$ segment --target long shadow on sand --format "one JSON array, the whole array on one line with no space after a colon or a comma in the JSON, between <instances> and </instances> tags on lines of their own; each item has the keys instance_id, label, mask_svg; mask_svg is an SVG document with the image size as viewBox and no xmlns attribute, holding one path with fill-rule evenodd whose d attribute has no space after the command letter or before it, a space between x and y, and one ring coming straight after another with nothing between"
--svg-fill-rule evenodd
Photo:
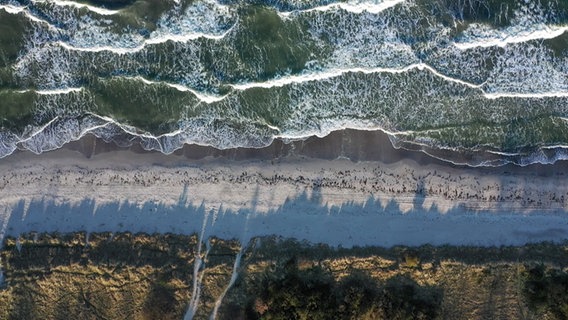
<instances>
[{"instance_id":1,"label":"long shadow on sand","mask_svg":"<svg viewBox=\"0 0 568 320\"><path fill-rule=\"evenodd\" d=\"M174 205L165 205L157 202L131 203L127 201L98 204L96 199L86 199L79 203L57 203L52 200L35 200L27 205L23 200L13 207L3 230L3 234L14 236L28 232L73 232L77 231L96 232L119 232L123 231L153 233L202 234L204 239L212 235L226 239L238 239L244 243L256 236L275 235L313 242L346 247L368 245L387 247L398 245L416 246L425 244L438 245L517 245L545 241L559 242L568 239L568 216L564 212L528 213L469 211L460 207L456 207L447 212L441 212L435 205L428 209L422 209L423 197L418 193L413 201L414 209L404 213L394 199L386 203L382 203L371 196L363 203L347 202L339 206L330 206L324 203L317 187L309 194L305 192L266 212L256 212L256 199L251 199L248 206L237 210L222 208L208 210L205 202L188 202L188 189L180 195L178 203Z\"/></svg>"}]
</instances>

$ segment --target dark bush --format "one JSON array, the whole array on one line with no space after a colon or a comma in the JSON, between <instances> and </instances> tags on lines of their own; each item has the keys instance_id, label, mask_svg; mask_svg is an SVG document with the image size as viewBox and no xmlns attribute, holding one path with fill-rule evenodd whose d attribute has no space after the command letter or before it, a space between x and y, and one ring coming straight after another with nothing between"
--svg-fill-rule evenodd
<instances>
[{"instance_id":1,"label":"dark bush","mask_svg":"<svg viewBox=\"0 0 568 320\"><path fill-rule=\"evenodd\" d=\"M317 265L304 269L299 269L295 259L291 259L278 264L270 270L252 277L251 283L247 284L248 292L248 301L245 313L249 319L433 319L439 314L439 310L442 300L442 290L434 287L421 286L411 279L403 276L397 276L390 279L382 286L375 280L368 275L360 271L354 271L349 275L339 281L335 280L331 272Z\"/></svg>"},{"instance_id":2,"label":"dark bush","mask_svg":"<svg viewBox=\"0 0 568 320\"><path fill-rule=\"evenodd\" d=\"M550 313L559 319L568 319L568 274L558 269L548 269L543 265L529 268L527 277L524 288L524 293L530 308L536 311Z\"/></svg>"},{"instance_id":3,"label":"dark bush","mask_svg":"<svg viewBox=\"0 0 568 320\"><path fill-rule=\"evenodd\" d=\"M435 287L425 286L421 286L411 279L404 276L396 276L389 279L384 287L380 298L381 308L386 319L434 319L438 315L443 296L442 290Z\"/></svg>"}]
</instances>

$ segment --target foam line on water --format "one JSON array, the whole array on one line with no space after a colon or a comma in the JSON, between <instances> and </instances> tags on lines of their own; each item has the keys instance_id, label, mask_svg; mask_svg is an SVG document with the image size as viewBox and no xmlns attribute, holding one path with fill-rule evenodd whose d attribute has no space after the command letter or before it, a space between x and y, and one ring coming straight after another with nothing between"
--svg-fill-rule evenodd
<instances>
[{"instance_id":1,"label":"foam line on water","mask_svg":"<svg viewBox=\"0 0 568 320\"><path fill-rule=\"evenodd\" d=\"M403 68L357 68L333 69L328 71L309 73L287 76L264 82L256 82L233 84L228 85L235 89L242 91L252 88L266 88L281 87L292 84L298 84L306 82L331 79L349 73L355 73L360 72L365 74L380 73L385 73L398 74L407 72L413 70L426 70L438 77L446 81L459 84L471 88L479 90L484 98L492 100L502 98L563 98L568 97L568 92L560 91L529 93L499 92L493 93L484 91L486 82L479 84L472 83L459 79L448 76L438 71L434 68L424 63L412 64Z\"/></svg>"},{"instance_id":2,"label":"foam line on water","mask_svg":"<svg viewBox=\"0 0 568 320\"><path fill-rule=\"evenodd\" d=\"M568 92L545 92L541 93L484 93L484 97L492 100L502 98L522 98L529 99L533 98L537 99L542 98L568 98Z\"/></svg>"},{"instance_id":3,"label":"foam line on water","mask_svg":"<svg viewBox=\"0 0 568 320\"><path fill-rule=\"evenodd\" d=\"M68 0L63 1L59 0L31 0L31 2L36 3L49 3L53 4L57 6L66 7L71 7L79 9L85 8L90 11L98 14L106 16L118 14L121 11L117 10L111 10L107 9L86 4L76 2Z\"/></svg>"},{"instance_id":4,"label":"foam line on water","mask_svg":"<svg viewBox=\"0 0 568 320\"><path fill-rule=\"evenodd\" d=\"M183 132L182 130L177 130L159 135L157 136L145 133L137 133L136 128L128 126L119 122L114 119L109 117L96 114L91 112L87 112L86 115L92 116L100 119L107 122L107 123L115 125L123 130L127 133L137 136L146 138L157 139L164 137L170 137L175 136Z\"/></svg>"},{"instance_id":5,"label":"foam line on water","mask_svg":"<svg viewBox=\"0 0 568 320\"><path fill-rule=\"evenodd\" d=\"M474 39L469 41L459 42L454 42L453 45L460 50L466 50L476 48L500 47L504 47L510 44L526 42L534 40L541 40L552 39L562 35L568 30L568 26L560 27L552 27L546 26L545 28L538 30L523 31L516 34L512 34L508 32L498 32L498 37L491 37L483 39Z\"/></svg>"},{"instance_id":6,"label":"foam line on water","mask_svg":"<svg viewBox=\"0 0 568 320\"><path fill-rule=\"evenodd\" d=\"M18 137L18 143L20 143L25 142L30 140L35 136L42 133L47 128L54 123L59 120L59 117L56 116L48 122L37 129L37 130L27 137L23 138L22 137Z\"/></svg>"},{"instance_id":7,"label":"foam line on water","mask_svg":"<svg viewBox=\"0 0 568 320\"><path fill-rule=\"evenodd\" d=\"M266 89L314 81L325 80L338 77L348 73L362 73L366 74L381 73L401 74L413 70L427 70L436 76L448 81L481 91L483 95L490 99L496 99L502 97L525 97L529 98L536 97L559 97L561 94L568 95L568 93L534 94L522 94L506 93L486 94L482 89L484 83L480 84L475 84L465 81L447 76L441 73L435 69L423 63L418 63L407 66L403 68L357 68L333 69L328 71L318 72L287 76L263 82L253 82L247 83L227 84L232 88L239 91L244 91L253 88L266 88ZM140 76L133 77L124 77L122 78L137 80L149 85L157 85L161 84L175 89L181 92L189 92L196 96L200 101L207 103L219 102L225 99L228 95L219 96L206 94L200 92L196 90L180 84L161 81L153 81ZM64 94L79 91L83 88L68 88L64 89L44 90L34 91L39 94L48 95ZM18 92L25 92L30 90L24 90Z\"/></svg>"},{"instance_id":8,"label":"foam line on water","mask_svg":"<svg viewBox=\"0 0 568 320\"><path fill-rule=\"evenodd\" d=\"M221 34L191 33L180 35L169 34L145 40L140 45L133 47L98 46L92 47L80 47L69 44L63 41L57 41L56 44L67 50L83 52L92 52L96 53L101 52L110 52L121 55L140 52L145 49L146 46L151 45L155 45L165 43L169 41L183 43L193 40L201 39L202 38L214 40L221 40L233 29L234 25L233 26Z\"/></svg>"},{"instance_id":9,"label":"foam line on water","mask_svg":"<svg viewBox=\"0 0 568 320\"><path fill-rule=\"evenodd\" d=\"M297 14L313 12L325 12L340 9L344 10L348 12L359 14L364 12L368 12L373 14L377 14L406 1L407 0L386 0L378 3L373 3L356 1L346 2L338 2L303 10L298 10L287 12L279 12L279 15L286 18L294 14Z\"/></svg>"},{"instance_id":10,"label":"foam line on water","mask_svg":"<svg viewBox=\"0 0 568 320\"><path fill-rule=\"evenodd\" d=\"M505 156L509 157L521 155L519 153L511 152L505 152L493 150L487 150L486 152L497 155Z\"/></svg>"},{"instance_id":11,"label":"foam line on water","mask_svg":"<svg viewBox=\"0 0 568 320\"><path fill-rule=\"evenodd\" d=\"M43 133L48 127L60 120L60 118L56 116L51 120L47 123L43 125L39 128L33 133L27 137L23 138L18 137L18 144L21 144L31 140L38 135ZM79 132L76 139L80 139L88 133L98 129L106 127L109 123L109 122L90 127ZM46 151L50 150L44 149L39 153ZM27 149L35 153L33 149Z\"/></svg>"},{"instance_id":12,"label":"foam line on water","mask_svg":"<svg viewBox=\"0 0 568 320\"><path fill-rule=\"evenodd\" d=\"M313 130L307 130L300 132L274 135L273 138L288 141L303 140L313 136L322 138L336 131L352 130L365 131L380 131L391 137L402 136L412 134L419 131L406 130L404 131L398 131L390 130L382 126L371 123L357 122L346 122L348 123L339 124L339 123L329 126L322 127L319 131ZM440 129L427 129L419 132L424 133L438 132ZM430 146L425 144L421 144L417 142L416 145Z\"/></svg>"},{"instance_id":13,"label":"foam line on water","mask_svg":"<svg viewBox=\"0 0 568 320\"><path fill-rule=\"evenodd\" d=\"M504 160L500 160L484 161L477 163L469 163L461 161L453 161L449 159L438 156L426 150L418 150L421 152L435 159L457 166L465 166L474 168L491 167L499 167L508 164L513 163L512 161L503 159ZM401 148L404 149L406 148Z\"/></svg>"},{"instance_id":14,"label":"foam line on water","mask_svg":"<svg viewBox=\"0 0 568 320\"><path fill-rule=\"evenodd\" d=\"M21 90L15 91L18 93L22 93L33 92L39 95L53 95L68 94L74 92L79 92L83 90L83 89L84 88L81 87L77 88L66 88L47 90L37 90L31 89Z\"/></svg>"},{"instance_id":15,"label":"foam line on water","mask_svg":"<svg viewBox=\"0 0 568 320\"><path fill-rule=\"evenodd\" d=\"M87 47L78 47L74 46L62 41L58 41L54 43L69 51L90 52L95 52L93 53L102 52L112 52L116 54L122 55L130 53L134 53L142 50L144 47L143 45L136 47L132 48L116 47L109 46Z\"/></svg>"},{"instance_id":16,"label":"foam line on water","mask_svg":"<svg viewBox=\"0 0 568 320\"><path fill-rule=\"evenodd\" d=\"M337 69L321 72L287 76L264 82L255 82L235 84L230 84L231 87L238 90L244 90L252 88L266 88L281 87L292 84L297 84L306 82L324 80L337 77L347 73L358 73L358 72L366 74L379 73L385 73L398 74L407 72L413 70L427 70L436 76L450 82L457 83L475 89L480 89L484 84L476 84L450 77L441 73L427 64L421 63L412 64L403 68L355 68Z\"/></svg>"},{"instance_id":17,"label":"foam line on water","mask_svg":"<svg viewBox=\"0 0 568 320\"><path fill-rule=\"evenodd\" d=\"M175 89L181 92L189 92L196 96L200 101L207 103L211 103L221 101L225 99L227 95L220 96L204 94L197 91L193 89L180 84L176 84L162 81L153 81L146 79L141 76L137 76L133 77L121 77L127 79L131 79L143 82L144 84L151 85L164 85ZM79 92L83 90L83 87L76 88L67 88L55 89L41 90L29 89L14 91L20 93L34 92L39 95L54 95L67 94L75 92Z\"/></svg>"},{"instance_id":18,"label":"foam line on water","mask_svg":"<svg viewBox=\"0 0 568 320\"><path fill-rule=\"evenodd\" d=\"M543 149L568 149L568 145L562 145L558 144L560 145L552 145L540 147ZM561 119L568 122L568 120L567 118L559 117Z\"/></svg>"},{"instance_id":19,"label":"foam line on water","mask_svg":"<svg viewBox=\"0 0 568 320\"><path fill-rule=\"evenodd\" d=\"M216 102L224 100L227 95L220 96L204 94L197 91L193 89L180 84L171 83L163 81L154 81L146 79L141 76L131 77L126 77L124 78L137 80L142 82L148 85L158 85L162 84L175 89L181 92L189 92L196 96L201 101L209 104L210 103Z\"/></svg>"},{"instance_id":20,"label":"foam line on water","mask_svg":"<svg viewBox=\"0 0 568 320\"><path fill-rule=\"evenodd\" d=\"M170 34L162 35L158 37L152 38L152 37L144 42L146 44L157 44L164 43L168 41L179 42L186 42L202 38L214 40L220 40L224 38L234 29L236 24L233 24L232 26L220 34L211 34L207 33L199 32L186 33L182 35Z\"/></svg>"}]
</instances>

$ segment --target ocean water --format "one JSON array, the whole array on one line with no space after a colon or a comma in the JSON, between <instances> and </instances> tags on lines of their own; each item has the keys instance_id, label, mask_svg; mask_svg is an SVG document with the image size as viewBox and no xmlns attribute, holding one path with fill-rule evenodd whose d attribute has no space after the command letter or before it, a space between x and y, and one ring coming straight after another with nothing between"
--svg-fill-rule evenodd
<instances>
[{"instance_id":1,"label":"ocean water","mask_svg":"<svg viewBox=\"0 0 568 320\"><path fill-rule=\"evenodd\" d=\"M89 133L124 146L135 141L145 148L170 153L188 143L224 148L269 146L275 139L301 139L347 128L385 131L395 147L425 150L451 162L453 154L487 154L489 161L478 155L469 165L548 163L568 158L568 0L351 0L345 1L313 0L0 0L0 158L22 149L38 153L58 148Z\"/></svg>"}]
</instances>

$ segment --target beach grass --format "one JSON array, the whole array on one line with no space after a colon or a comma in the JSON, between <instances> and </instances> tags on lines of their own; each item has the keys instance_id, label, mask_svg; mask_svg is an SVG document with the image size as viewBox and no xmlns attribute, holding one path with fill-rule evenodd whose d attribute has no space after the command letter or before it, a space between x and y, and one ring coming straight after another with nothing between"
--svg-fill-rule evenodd
<instances>
[{"instance_id":1,"label":"beach grass","mask_svg":"<svg viewBox=\"0 0 568 320\"><path fill-rule=\"evenodd\" d=\"M254 238L245 248L237 280L224 297L217 315L219 319L277 319L299 317L330 319L404 319L411 317L422 319L484 319L491 318L514 319L519 317L561 319L566 316L568 277L567 244L545 243L514 247L489 247L435 246L381 248L377 247L338 248L275 237ZM57 319L70 316L79 319L181 319L186 310L192 294L194 265L198 241L196 235L187 236L170 234L92 233L79 232L70 234L26 234L16 238L6 237L1 254L5 282L0 293L0 318L5 319ZM208 319L217 300L229 282L237 252L242 249L239 241L210 238L207 253L202 243L203 266L198 273L201 278L201 294L195 319Z\"/></svg>"}]
</instances>

